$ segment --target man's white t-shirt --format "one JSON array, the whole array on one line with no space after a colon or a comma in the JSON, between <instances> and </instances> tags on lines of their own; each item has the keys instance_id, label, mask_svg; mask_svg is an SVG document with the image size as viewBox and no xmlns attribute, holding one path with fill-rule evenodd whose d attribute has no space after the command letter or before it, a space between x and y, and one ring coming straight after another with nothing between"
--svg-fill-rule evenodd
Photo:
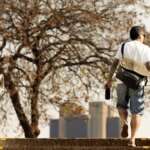
<instances>
[{"instance_id":1,"label":"man's white t-shirt","mask_svg":"<svg viewBox=\"0 0 150 150\"><path fill-rule=\"evenodd\" d=\"M127 58L139 63L145 64L145 63L150 61L150 47L149 47L146 45L137 40L133 40L133 41L126 42L124 48L124 58ZM115 57L115 58L120 60L122 59L121 46L120 47Z\"/></svg>"}]
</instances>

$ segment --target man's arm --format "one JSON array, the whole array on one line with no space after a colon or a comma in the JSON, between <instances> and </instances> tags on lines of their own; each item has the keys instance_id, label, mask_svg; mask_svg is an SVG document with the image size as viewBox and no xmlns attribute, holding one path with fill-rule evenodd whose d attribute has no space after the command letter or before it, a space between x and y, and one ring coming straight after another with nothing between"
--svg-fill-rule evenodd
<instances>
[{"instance_id":1,"label":"man's arm","mask_svg":"<svg viewBox=\"0 0 150 150\"><path fill-rule=\"evenodd\" d=\"M112 82L112 78L120 62L120 60L119 59L115 59L113 62L112 67L111 65L110 71L106 85L109 87L111 87Z\"/></svg>"},{"instance_id":2,"label":"man's arm","mask_svg":"<svg viewBox=\"0 0 150 150\"><path fill-rule=\"evenodd\" d=\"M145 65L147 70L150 71L150 62L146 62Z\"/></svg>"},{"instance_id":3,"label":"man's arm","mask_svg":"<svg viewBox=\"0 0 150 150\"><path fill-rule=\"evenodd\" d=\"M120 60L119 59L115 59L113 62L112 66L111 66L109 75L108 80L112 80L113 74L114 76L114 73L116 70L120 62Z\"/></svg>"}]
</instances>

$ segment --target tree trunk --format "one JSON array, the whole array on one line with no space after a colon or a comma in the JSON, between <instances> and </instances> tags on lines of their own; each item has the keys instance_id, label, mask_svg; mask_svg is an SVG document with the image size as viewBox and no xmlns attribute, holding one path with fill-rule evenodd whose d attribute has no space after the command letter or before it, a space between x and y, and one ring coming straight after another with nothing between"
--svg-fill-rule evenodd
<instances>
[{"instance_id":1,"label":"tree trunk","mask_svg":"<svg viewBox=\"0 0 150 150\"><path fill-rule=\"evenodd\" d=\"M32 133L32 129L26 116L21 105L19 96L18 91L17 91L13 82L11 78L10 71L9 73L5 73L4 76L4 83L5 87L7 90L9 94L13 105L18 118L21 125L24 131L25 137L28 138L33 138L34 136L33 131Z\"/></svg>"},{"instance_id":2,"label":"tree trunk","mask_svg":"<svg viewBox=\"0 0 150 150\"><path fill-rule=\"evenodd\" d=\"M39 118L38 103L38 95L39 83L38 78L36 79L35 80L32 87L31 103L31 124L34 135L36 138L40 133L40 131L38 127L39 122Z\"/></svg>"},{"instance_id":3,"label":"tree trunk","mask_svg":"<svg viewBox=\"0 0 150 150\"><path fill-rule=\"evenodd\" d=\"M36 61L36 65L37 69L36 74L36 78L35 78L32 86L31 97L31 122L32 130L34 134L35 138L36 137L40 134L40 131L38 127L39 119L38 103L38 93L40 92L38 92L41 79L40 75L41 73L42 66L40 64L40 54L38 50L37 49L37 44L36 46L37 42L33 47L32 50L34 57L35 55Z\"/></svg>"}]
</instances>

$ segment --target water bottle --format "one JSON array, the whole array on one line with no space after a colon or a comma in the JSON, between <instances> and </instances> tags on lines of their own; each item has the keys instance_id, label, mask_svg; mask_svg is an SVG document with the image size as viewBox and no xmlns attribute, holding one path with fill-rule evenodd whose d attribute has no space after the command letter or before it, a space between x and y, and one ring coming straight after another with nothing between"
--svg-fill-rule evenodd
<instances>
[{"instance_id":1,"label":"water bottle","mask_svg":"<svg viewBox=\"0 0 150 150\"><path fill-rule=\"evenodd\" d=\"M106 100L110 100L110 89L106 84L105 86L105 98Z\"/></svg>"}]
</instances>

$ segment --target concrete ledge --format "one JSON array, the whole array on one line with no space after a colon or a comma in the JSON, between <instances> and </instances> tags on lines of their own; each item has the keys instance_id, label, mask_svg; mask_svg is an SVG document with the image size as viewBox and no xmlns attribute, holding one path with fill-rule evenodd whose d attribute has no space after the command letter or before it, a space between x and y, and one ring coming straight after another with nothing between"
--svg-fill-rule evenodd
<instances>
[{"instance_id":1,"label":"concrete ledge","mask_svg":"<svg viewBox=\"0 0 150 150\"><path fill-rule=\"evenodd\" d=\"M108 150L125 150L136 149L141 150L148 149L150 150L150 139L137 139L136 141L137 147L135 148L128 147L127 144L129 140L130 139L0 139L0 150L42 150Z\"/></svg>"}]
</instances>

